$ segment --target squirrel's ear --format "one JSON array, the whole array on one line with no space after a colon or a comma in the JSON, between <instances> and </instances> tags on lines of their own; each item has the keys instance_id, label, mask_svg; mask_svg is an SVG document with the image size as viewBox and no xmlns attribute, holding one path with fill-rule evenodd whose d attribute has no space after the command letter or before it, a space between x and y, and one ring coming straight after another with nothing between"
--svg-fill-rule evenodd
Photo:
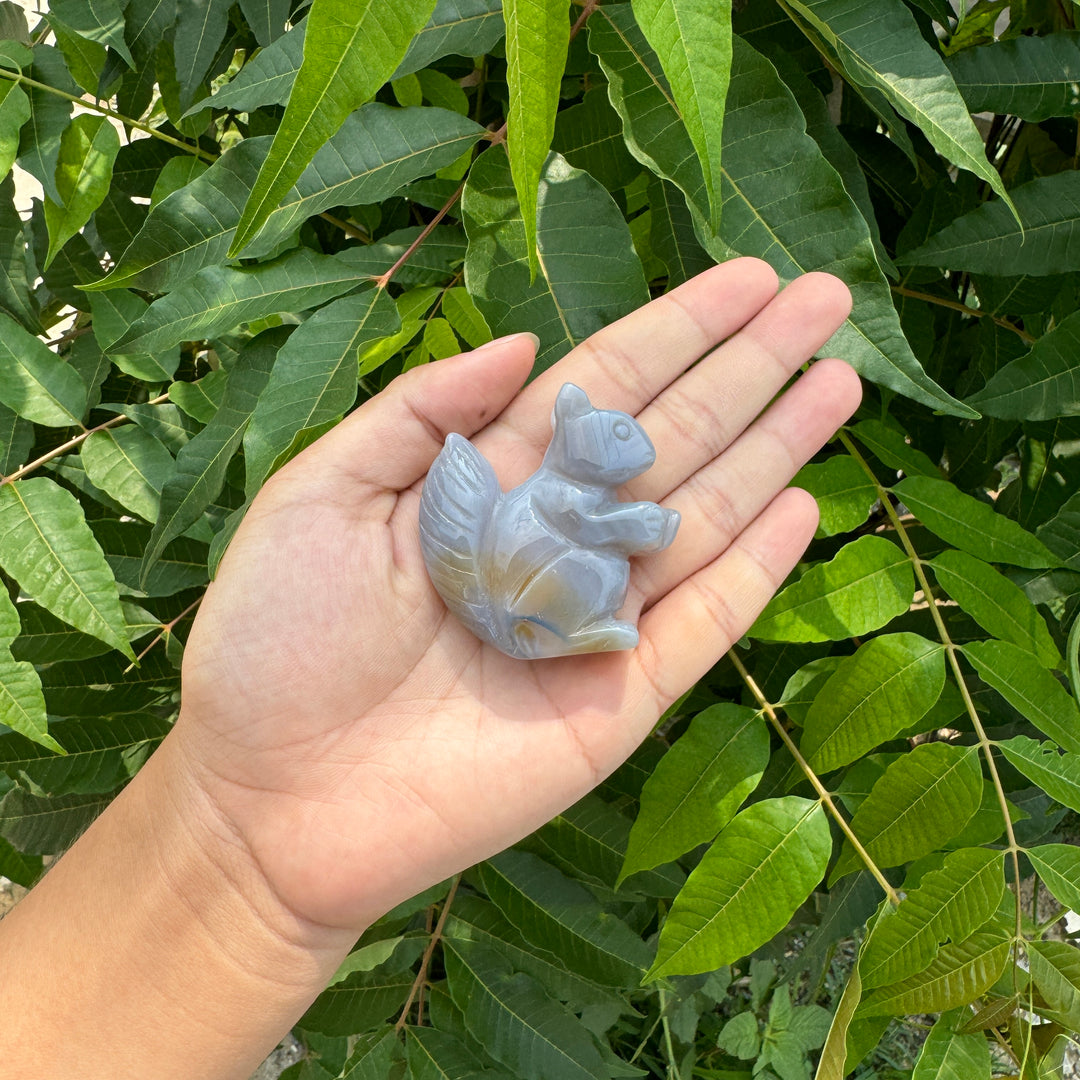
<instances>
[{"instance_id":1,"label":"squirrel's ear","mask_svg":"<svg viewBox=\"0 0 1080 1080\"><path fill-rule=\"evenodd\" d=\"M585 392L572 383L565 383L560 390L555 403L553 414L553 422L564 419L580 416L593 411L591 404Z\"/></svg>"}]
</instances>

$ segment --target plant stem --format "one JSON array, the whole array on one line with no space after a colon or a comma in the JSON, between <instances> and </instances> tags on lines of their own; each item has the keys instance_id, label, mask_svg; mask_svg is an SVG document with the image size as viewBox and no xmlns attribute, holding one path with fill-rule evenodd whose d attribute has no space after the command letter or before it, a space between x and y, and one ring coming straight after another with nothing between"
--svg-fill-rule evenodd
<instances>
[{"instance_id":1,"label":"plant stem","mask_svg":"<svg viewBox=\"0 0 1080 1080\"><path fill-rule=\"evenodd\" d=\"M159 632L145 649L137 655L136 659L125 669L124 674L128 673L141 662L144 657L149 653L156 644L170 633L180 621L193 611L202 602L205 593L197 598L175 617L171 620L163 624Z\"/></svg>"},{"instance_id":2,"label":"plant stem","mask_svg":"<svg viewBox=\"0 0 1080 1080\"><path fill-rule=\"evenodd\" d=\"M54 94L100 114L116 120L124 125L141 131L199 157L211 162L215 160L215 156L199 147L175 138L157 129L100 105L91 100L73 95L19 73L0 68L0 76Z\"/></svg>"},{"instance_id":3,"label":"plant stem","mask_svg":"<svg viewBox=\"0 0 1080 1080\"><path fill-rule=\"evenodd\" d=\"M385 289L394 275L411 257L455 204L463 192L466 181L464 178L455 191L432 219L392 266L383 274L373 278L377 288Z\"/></svg>"},{"instance_id":4,"label":"plant stem","mask_svg":"<svg viewBox=\"0 0 1080 1080\"><path fill-rule=\"evenodd\" d=\"M805 759L777 717L774 706L767 699L733 648L728 652L728 656L791 754L817 793L820 799L854 849L894 906L900 903L899 895L867 852L835 804L830 794Z\"/></svg>"},{"instance_id":5,"label":"plant stem","mask_svg":"<svg viewBox=\"0 0 1080 1080\"><path fill-rule=\"evenodd\" d=\"M919 585L928 604L928 608L945 650L948 661L985 758L1003 817L1008 845L1006 851L1011 856L1016 894L1016 911L1015 934L1017 942L1022 941L1022 916L1020 900L1021 875L1019 861L1020 847L1017 842L1003 785L994 760L991 741L986 734L960 667L956 648L946 627L925 571L924 563L916 552L886 488L881 485L876 476L845 430L841 430L838 437L849 453L862 467L874 484L879 498L913 567Z\"/></svg>"},{"instance_id":6,"label":"plant stem","mask_svg":"<svg viewBox=\"0 0 1080 1080\"><path fill-rule=\"evenodd\" d=\"M425 981L434 950L441 937L452 903L461 880L460 872L453 879L437 923L423 954L419 970L395 1026L395 1031L399 1032L406 1026L409 1011Z\"/></svg>"},{"instance_id":7,"label":"plant stem","mask_svg":"<svg viewBox=\"0 0 1080 1080\"><path fill-rule=\"evenodd\" d=\"M0 477L0 486L19 480L48 462L78 446L92 434L129 422L130 418L122 413L107 421L83 432L5 477ZM151 405L161 404L169 400L167 392L145 403Z\"/></svg>"},{"instance_id":8,"label":"plant stem","mask_svg":"<svg viewBox=\"0 0 1080 1080\"><path fill-rule=\"evenodd\" d=\"M899 285L891 285L891 290L896 294L956 310L971 316L981 318L989 317L994 323L1017 334L1024 342L1030 344L1035 342L1036 338L1014 323L985 311L971 307L960 302L915 290Z\"/></svg>"}]
</instances>

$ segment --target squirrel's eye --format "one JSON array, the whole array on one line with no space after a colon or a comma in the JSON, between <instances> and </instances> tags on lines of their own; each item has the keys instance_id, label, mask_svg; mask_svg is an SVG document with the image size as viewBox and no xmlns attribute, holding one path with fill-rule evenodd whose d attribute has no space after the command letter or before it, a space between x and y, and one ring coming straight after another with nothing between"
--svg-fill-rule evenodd
<instances>
[{"instance_id":1,"label":"squirrel's eye","mask_svg":"<svg viewBox=\"0 0 1080 1080\"><path fill-rule=\"evenodd\" d=\"M616 438L624 441L630 438L631 434L631 426L624 421L617 421L613 426L612 431Z\"/></svg>"}]
</instances>

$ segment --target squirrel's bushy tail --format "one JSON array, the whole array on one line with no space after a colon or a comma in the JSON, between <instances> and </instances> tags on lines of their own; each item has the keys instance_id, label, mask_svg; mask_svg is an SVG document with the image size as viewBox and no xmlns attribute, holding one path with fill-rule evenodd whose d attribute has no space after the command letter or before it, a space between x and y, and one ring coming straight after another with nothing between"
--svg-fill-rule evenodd
<instances>
[{"instance_id":1,"label":"squirrel's bushy tail","mask_svg":"<svg viewBox=\"0 0 1080 1080\"><path fill-rule=\"evenodd\" d=\"M483 532L501 491L492 467L466 438L451 433L427 476L422 491L419 518L421 546L431 580L451 611L472 631L484 638L483 628L491 626L493 618L491 597L487 593L479 572Z\"/></svg>"}]
</instances>

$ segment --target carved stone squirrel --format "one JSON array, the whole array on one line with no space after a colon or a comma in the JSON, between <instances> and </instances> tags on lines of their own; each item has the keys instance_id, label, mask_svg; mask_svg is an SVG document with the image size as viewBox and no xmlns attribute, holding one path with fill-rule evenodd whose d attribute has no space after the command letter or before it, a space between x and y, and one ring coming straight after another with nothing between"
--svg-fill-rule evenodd
<instances>
[{"instance_id":1,"label":"carved stone squirrel","mask_svg":"<svg viewBox=\"0 0 1080 1080\"><path fill-rule=\"evenodd\" d=\"M653 445L639 424L626 413L594 409L583 390L568 382L560 389L552 415L553 437L539 470L521 485L503 494L491 465L462 435L449 435L424 484L420 509L421 546L431 580L451 611L476 635L512 657L531 659L636 647L638 634L635 624L615 618L627 595L630 555L663 550L674 540L680 515L650 502L617 502L615 488L650 468L656 457Z\"/></svg>"}]
</instances>

